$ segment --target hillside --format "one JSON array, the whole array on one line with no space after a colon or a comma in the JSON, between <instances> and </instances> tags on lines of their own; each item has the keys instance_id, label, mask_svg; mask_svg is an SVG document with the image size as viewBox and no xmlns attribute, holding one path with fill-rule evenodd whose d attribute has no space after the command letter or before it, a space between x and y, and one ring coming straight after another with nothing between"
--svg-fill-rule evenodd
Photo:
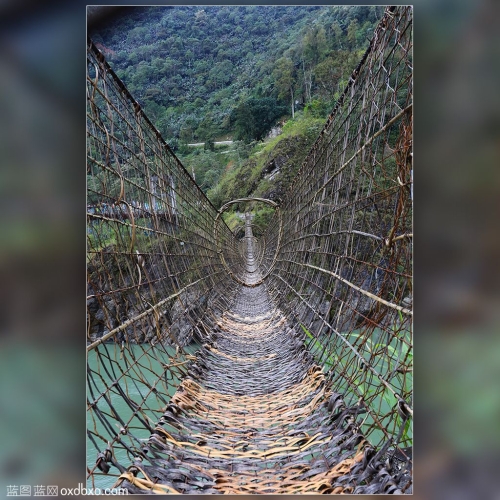
<instances>
[{"instance_id":1,"label":"hillside","mask_svg":"<svg viewBox=\"0 0 500 500\"><path fill-rule=\"evenodd\" d=\"M119 14L89 34L118 75L202 188L216 205L233 198L249 194L278 198L300 165L321 126L368 43L374 28L383 13L383 7L307 6L180 6L176 7L138 7L122 8ZM283 134L267 145L263 143L272 127L283 126ZM222 139L235 140L231 146L214 148L213 141ZM186 146L196 142L206 142L204 149Z\"/></svg>"},{"instance_id":2,"label":"hillside","mask_svg":"<svg viewBox=\"0 0 500 500\"><path fill-rule=\"evenodd\" d=\"M229 165L223 173L217 184L207 193L214 205L219 206L232 199L250 196L267 198L277 201L282 197L284 191L295 175L324 124L324 120L312 117L308 111L304 113L299 112L294 119L287 121L279 135L262 143L255 143L247 158L238 164Z\"/></svg>"}]
</instances>

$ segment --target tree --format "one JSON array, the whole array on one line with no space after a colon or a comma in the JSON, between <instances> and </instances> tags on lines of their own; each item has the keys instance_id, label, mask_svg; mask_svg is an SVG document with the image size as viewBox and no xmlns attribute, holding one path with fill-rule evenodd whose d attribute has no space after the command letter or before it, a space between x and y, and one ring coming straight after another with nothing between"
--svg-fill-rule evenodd
<instances>
[{"instance_id":1,"label":"tree","mask_svg":"<svg viewBox=\"0 0 500 500\"><path fill-rule=\"evenodd\" d=\"M147 28L142 26L137 26L128 32L127 39L127 43L132 46L139 45L146 42L146 38L148 34Z\"/></svg>"},{"instance_id":2,"label":"tree","mask_svg":"<svg viewBox=\"0 0 500 500\"><path fill-rule=\"evenodd\" d=\"M286 107L279 104L275 99L270 97L258 98L253 97L241 103L234 109L231 117L231 121L235 131L235 138L248 143L252 140L262 140L267 132L269 131L276 120L286 112Z\"/></svg>"},{"instance_id":3,"label":"tree","mask_svg":"<svg viewBox=\"0 0 500 500\"><path fill-rule=\"evenodd\" d=\"M307 31L304 37L303 44L303 57L306 64L313 66L317 64L324 58L327 48L326 32L323 26L315 26Z\"/></svg>"},{"instance_id":4,"label":"tree","mask_svg":"<svg viewBox=\"0 0 500 500\"><path fill-rule=\"evenodd\" d=\"M357 42L357 36L359 28L359 25L357 19L353 19L350 23L348 27L347 37L351 47L353 50L356 46Z\"/></svg>"},{"instance_id":5,"label":"tree","mask_svg":"<svg viewBox=\"0 0 500 500\"><path fill-rule=\"evenodd\" d=\"M204 191L206 191L214 186L217 182L220 176L220 172L219 172L213 168L206 171L204 177L202 186L201 186Z\"/></svg>"},{"instance_id":6,"label":"tree","mask_svg":"<svg viewBox=\"0 0 500 500\"><path fill-rule=\"evenodd\" d=\"M319 86L320 94L332 100L336 92L338 83L342 75L342 68L343 62L341 52L334 53L316 66L314 69L315 80Z\"/></svg>"},{"instance_id":7,"label":"tree","mask_svg":"<svg viewBox=\"0 0 500 500\"><path fill-rule=\"evenodd\" d=\"M237 106L233 111L231 115L231 122L234 128L235 136L236 140L242 140L246 142L250 142L253 136L254 128L255 128L254 119L249 106L244 102Z\"/></svg>"},{"instance_id":8,"label":"tree","mask_svg":"<svg viewBox=\"0 0 500 500\"><path fill-rule=\"evenodd\" d=\"M278 91L278 97L281 98L291 97L291 102L292 118L294 118L294 88L295 84L294 71L294 65L292 60L286 57L282 57L276 61L275 69L272 74L275 81L275 85Z\"/></svg>"},{"instance_id":9,"label":"tree","mask_svg":"<svg viewBox=\"0 0 500 500\"><path fill-rule=\"evenodd\" d=\"M99 29L91 37L116 53L112 60L112 66L132 94L142 105L165 136L178 138L188 112L184 102L196 103L197 124L186 128L182 137L188 141L220 136L232 132L231 111L237 103L246 101L249 97L264 98L272 95L292 107L291 116L295 116L297 99L309 103L318 98L329 102L333 99L329 87L343 87L360 56L355 51L367 42L379 17L383 14L383 8L315 7L291 6L285 9L267 6L201 7L160 9L153 7L135 10L133 15L120 16L105 29ZM250 141L260 134L261 118L253 123L254 113L248 109L246 129L240 132ZM339 52L353 52L355 61L344 61ZM210 110L213 115L206 129L200 122ZM153 105L146 106L148 102L173 110L168 115ZM242 116L239 126L243 129L244 109L240 109Z\"/></svg>"},{"instance_id":10,"label":"tree","mask_svg":"<svg viewBox=\"0 0 500 500\"><path fill-rule=\"evenodd\" d=\"M332 45L334 49L342 49L342 42L343 38L344 38L342 29L338 21L334 21L332 25L331 24Z\"/></svg>"}]
</instances>

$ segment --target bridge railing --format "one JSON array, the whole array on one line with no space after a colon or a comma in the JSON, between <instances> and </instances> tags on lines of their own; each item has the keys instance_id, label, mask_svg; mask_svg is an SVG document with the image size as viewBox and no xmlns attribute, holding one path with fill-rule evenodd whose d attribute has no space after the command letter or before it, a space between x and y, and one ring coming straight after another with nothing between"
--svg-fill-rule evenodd
<instances>
[{"instance_id":1,"label":"bridge railing","mask_svg":"<svg viewBox=\"0 0 500 500\"><path fill-rule=\"evenodd\" d=\"M88 318L88 434L94 458L99 453L97 464L89 470L89 477L106 472L111 463L120 471L141 452L141 439L153 428L186 370L186 365L194 349L192 339L202 338L214 314L230 307L236 284L223 268L217 249L217 239L224 244L226 262L235 270L243 266L238 242L221 219L213 229L217 212L181 164L136 102L90 40L88 46L87 97L87 176L88 198L87 214L88 286L87 304Z\"/></svg>"},{"instance_id":2,"label":"bridge railing","mask_svg":"<svg viewBox=\"0 0 500 500\"><path fill-rule=\"evenodd\" d=\"M275 266L267 284L278 306L302 333L309 348L329 373L335 390L345 394L350 403L357 404L363 417L362 430L374 445L408 448L412 442L412 248L412 7L389 8L374 35L368 50L350 80L282 203L283 235ZM270 250L265 256L263 266L269 266L277 246L276 221L272 221L263 239Z\"/></svg>"}]
</instances>

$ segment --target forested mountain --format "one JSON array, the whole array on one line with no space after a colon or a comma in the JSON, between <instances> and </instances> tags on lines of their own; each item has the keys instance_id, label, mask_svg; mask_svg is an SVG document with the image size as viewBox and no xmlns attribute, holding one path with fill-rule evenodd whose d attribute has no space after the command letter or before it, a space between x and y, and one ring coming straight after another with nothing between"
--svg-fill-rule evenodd
<instances>
[{"instance_id":1,"label":"forested mountain","mask_svg":"<svg viewBox=\"0 0 500 500\"><path fill-rule=\"evenodd\" d=\"M304 157L365 49L384 10L382 6L177 6L173 7L133 7L121 9L119 15L89 33L110 64L166 140L216 205L238 195L258 194L278 197ZM283 141L275 140L273 144L278 148L275 157L272 149L259 143L274 125L286 123ZM238 141L231 149L214 148L213 142L222 139ZM204 150L186 147L191 142L206 142L208 147ZM274 159L277 154L280 158L277 169Z\"/></svg>"},{"instance_id":2,"label":"forested mountain","mask_svg":"<svg viewBox=\"0 0 500 500\"><path fill-rule=\"evenodd\" d=\"M366 46L374 27L382 13L382 7L239 6L186 6L182 7L144 7L126 9L116 20L91 35L110 63L166 139L175 138L190 141L202 140L237 131L245 139L254 131L245 128L246 119L263 98L269 115L291 113L291 99L297 100L301 105L316 98L328 102L332 101L359 55L359 49ZM273 105L279 108L274 114Z\"/></svg>"}]
</instances>

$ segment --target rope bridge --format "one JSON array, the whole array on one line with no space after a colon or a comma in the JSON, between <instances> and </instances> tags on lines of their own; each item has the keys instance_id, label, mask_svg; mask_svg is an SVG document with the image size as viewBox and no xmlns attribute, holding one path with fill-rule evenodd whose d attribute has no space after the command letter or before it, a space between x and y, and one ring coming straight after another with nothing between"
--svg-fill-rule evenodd
<instances>
[{"instance_id":1,"label":"rope bridge","mask_svg":"<svg viewBox=\"0 0 500 500\"><path fill-rule=\"evenodd\" d=\"M218 210L210 203L92 42L88 45L87 101L88 199L87 393L88 479L93 486L125 488L132 493L412 493L412 8L388 7L364 55L292 184L279 202L248 198L231 201ZM235 206L241 216L241 225L232 232L225 223L224 211ZM256 209L265 204L272 213L266 228L257 221Z\"/></svg>"}]
</instances>

